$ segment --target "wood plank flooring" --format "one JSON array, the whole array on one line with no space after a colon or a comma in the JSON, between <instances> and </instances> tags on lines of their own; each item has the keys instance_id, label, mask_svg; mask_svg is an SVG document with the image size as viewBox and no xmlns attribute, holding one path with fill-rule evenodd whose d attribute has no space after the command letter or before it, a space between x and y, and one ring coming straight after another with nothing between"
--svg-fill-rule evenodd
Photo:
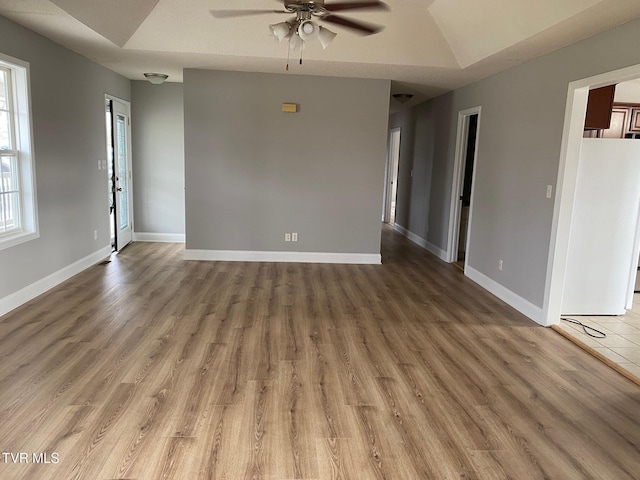
<instances>
[{"instance_id":1,"label":"wood plank flooring","mask_svg":"<svg viewBox=\"0 0 640 480\"><path fill-rule=\"evenodd\" d=\"M470 282L455 266L444 264L389 229L384 229L382 266L209 262L182 261L182 245L133 243L105 265L97 265L0 319L0 478L33 480L198 479L412 480L437 479L640 479L640 388L596 360L552 330L539 327Z\"/></svg>"}]
</instances>

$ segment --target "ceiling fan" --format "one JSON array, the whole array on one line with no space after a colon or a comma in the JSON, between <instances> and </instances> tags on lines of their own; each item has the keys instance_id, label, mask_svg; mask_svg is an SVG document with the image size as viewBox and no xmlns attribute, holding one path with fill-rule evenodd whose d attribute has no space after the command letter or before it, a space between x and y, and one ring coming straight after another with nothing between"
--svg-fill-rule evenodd
<instances>
[{"instance_id":1,"label":"ceiling fan","mask_svg":"<svg viewBox=\"0 0 640 480\"><path fill-rule=\"evenodd\" d=\"M322 26L318 25L313 18L349 29L362 35L371 35L383 30L382 26L351 19L335 13L350 10L388 10L388 6L380 0L367 0L325 3L324 0L282 0L284 6L282 10L265 9L223 10L219 9L211 10L211 14L218 19L263 14L270 14L277 13L292 14L296 16L284 22L270 25L270 31L278 40L289 39L289 50L302 50L306 42L317 38L325 50L337 34ZM302 65L302 56L299 61Z\"/></svg>"}]
</instances>

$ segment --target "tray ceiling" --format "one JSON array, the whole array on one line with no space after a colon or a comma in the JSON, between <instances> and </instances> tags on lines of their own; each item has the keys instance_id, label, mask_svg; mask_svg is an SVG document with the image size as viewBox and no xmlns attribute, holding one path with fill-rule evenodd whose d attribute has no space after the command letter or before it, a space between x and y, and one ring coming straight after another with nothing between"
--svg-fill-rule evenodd
<instances>
[{"instance_id":1,"label":"tray ceiling","mask_svg":"<svg viewBox=\"0 0 640 480\"><path fill-rule=\"evenodd\" d=\"M414 103L474 81L631 20L640 17L640 1L630 0L385 0L391 10L387 12L344 12L346 16L384 25L385 29L377 35L363 37L334 25L330 26L338 35L326 51L314 41L305 48L303 66L291 60L289 73L387 79L392 80L393 90L415 93ZM128 78L141 80L143 72L154 71L169 74L169 81L182 81L182 68L195 68L284 73L287 60L287 46L271 37L267 25L286 20L289 16L278 13L237 18L217 19L210 15L210 9L279 8L274 0L18 0L0 0L0 14Z\"/></svg>"}]
</instances>

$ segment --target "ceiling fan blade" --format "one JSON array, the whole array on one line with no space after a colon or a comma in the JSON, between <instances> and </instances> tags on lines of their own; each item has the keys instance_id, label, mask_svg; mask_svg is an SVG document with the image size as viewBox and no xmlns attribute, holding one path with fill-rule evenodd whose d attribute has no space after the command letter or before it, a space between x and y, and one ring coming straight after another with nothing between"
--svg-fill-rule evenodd
<instances>
[{"instance_id":1,"label":"ceiling fan blade","mask_svg":"<svg viewBox=\"0 0 640 480\"><path fill-rule=\"evenodd\" d=\"M377 25L363 22L359 21L355 21L341 16L329 14L321 17L321 20L338 25L349 28L358 32L364 35L371 35L380 32L384 27Z\"/></svg>"},{"instance_id":2,"label":"ceiling fan blade","mask_svg":"<svg viewBox=\"0 0 640 480\"><path fill-rule=\"evenodd\" d=\"M324 9L329 12L334 12L346 10L361 9L366 9L387 10L389 9L388 5L381 1L353 1L349 2L340 2L334 3L324 4Z\"/></svg>"},{"instance_id":3,"label":"ceiling fan blade","mask_svg":"<svg viewBox=\"0 0 640 480\"><path fill-rule=\"evenodd\" d=\"M285 13L289 14L291 13L281 10L263 10L249 9L247 10L210 10L211 15L216 18L229 18L247 16L265 14L281 13Z\"/></svg>"}]
</instances>

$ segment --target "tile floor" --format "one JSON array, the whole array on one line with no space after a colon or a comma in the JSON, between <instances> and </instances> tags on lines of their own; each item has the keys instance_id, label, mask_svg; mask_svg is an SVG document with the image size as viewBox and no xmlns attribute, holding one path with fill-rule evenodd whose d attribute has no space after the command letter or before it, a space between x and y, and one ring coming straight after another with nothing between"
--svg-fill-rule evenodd
<instances>
[{"instance_id":1,"label":"tile floor","mask_svg":"<svg viewBox=\"0 0 640 480\"><path fill-rule=\"evenodd\" d=\"M635 375L640 377L640 294L635 293L633 309L621 316L569 316L606 334L606 338L594 338L586 334L581 326L562 321L559 326L565 331Z\"/></svg>"}]
</instances>

